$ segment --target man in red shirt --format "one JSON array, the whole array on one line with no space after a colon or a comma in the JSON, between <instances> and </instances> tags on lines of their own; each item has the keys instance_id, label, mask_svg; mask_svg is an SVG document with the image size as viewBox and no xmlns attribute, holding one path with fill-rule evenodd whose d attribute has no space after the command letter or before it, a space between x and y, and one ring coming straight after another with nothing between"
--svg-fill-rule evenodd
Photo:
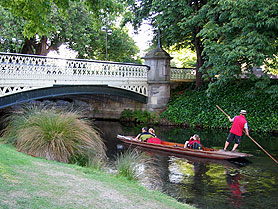
<instances>
[{"instance_id":1,"label":"man in red shirt","mask_svg":"<svg viewBox=\"0 0 278 209\"><path fill-rule=\"evenodd\" d=\"M226 151L227 148L231 142L235 139L235 143L233 148L232 151L235 151L239 144L242 136L243 130L245 129L246 136L247 135L249 135L248 126L245 116L246 114L246 110L241 110L239 116L236 116L232 119L229 117L230 122L233 122L230 132L230 133L225 144L224 150Z\"/></svg>"}]
</instances>

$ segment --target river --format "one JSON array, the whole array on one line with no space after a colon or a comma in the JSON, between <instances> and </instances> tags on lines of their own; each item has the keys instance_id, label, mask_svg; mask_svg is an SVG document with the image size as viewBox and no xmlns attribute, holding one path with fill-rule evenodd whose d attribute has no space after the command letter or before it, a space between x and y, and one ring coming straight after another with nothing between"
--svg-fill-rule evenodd
<instances>
[{"instance_id":1,"label":"river","mask_svg":"<svg viewBox=\"0 0 278 209\"><path fill-rule=\"evenodd\" d=\"M198 158L173 156L168 154L149 151L145 151L147 155L151 157L155 163L152 171L154 179L144 181L147 187L154 188L175 198L181 202L190 204L200 208L226 208L265 208L278 208L278 165L268 156L253 142L248 137L244 136L242 142L239 146L238 151L255 155L242 162L234 162L219 160L209 160ZM222 149L229 130L214 130L172 127L158 126L154 127L156 131L156 135L163 140L182 143L196 133L200 136L202 144L207 147ZM100 129L108 149L107 154L110 160L113 161L118 153L122 151L123 144L116 138L117 134L128 135L136 135L141 132L141 127L135 127L130 124L124 125L117 122L95 121L96 126ZM277 160L278 155L278 136L273 136L265 134L253 134L251 131L250 135L266 150ZM229 150L233 147L230 145Z\"/></svg>"}]
</instances>

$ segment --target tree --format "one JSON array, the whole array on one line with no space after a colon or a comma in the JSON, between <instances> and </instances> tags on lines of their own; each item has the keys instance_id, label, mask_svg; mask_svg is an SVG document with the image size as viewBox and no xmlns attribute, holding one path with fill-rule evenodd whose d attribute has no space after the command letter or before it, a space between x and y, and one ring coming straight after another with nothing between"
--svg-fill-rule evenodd
<instances>
[{"instance_id":1,"label":"tree","mask_svg":"<svg viewBox=\"0 0 278 209\"><path fill-rule=\"evenodd\" d=\"M140 1L134 0L129 0L130 7L131 13L128 13L126 16L125 22L132 22L135 29L139 27L143 20L149 20L154 27L161 29L161 37L163 45L168 48L174 45L176 49L186 48L189 47L195 51L197 56L196 71L196 88L199 88L202 84L202 72L199 71L202 66L204 61L203 45L201 37L197 36L202 29L205 22L205 15L201 9L208 2L205 0L186 0L188 1L180 0L144 0Z\"/></svg>"},{"instance_id":2,"label":"tree","mask_svg":"<svg viewBox=\"0 0 278 209\"><path fill-rule=\"evenodd\" d=\"M141 61L137 54L140 52L139 48L137 47L135 42L128 34L127 28L123 28L111 27L112 29L112 33L108 38L108 60L115 61L124 62L135 63L133 62L140 63L141 65ZM99 54L98 59L100 59L104 60L105 58L105 33L103 33L102 38L102 47L100 47L98 52Z\"/></svg>"},{"instance_id":3,"label":"tree","mask_svg":"<svg viewBox=\"0 0 278 209\"><path fill-rule=\"evenodd\" d=\"M0 24L1 30L3 31L2 36L7 37L11 37L16 36L19 40L19 37L24 39L23 45L19 52L25 54L46 55L52 50L57 50L59 46L63 43L70 41L75 41L80 44L81 48L88 44L89 33L93 34L94 30L93 19L88 10L85 8L83 3L76 2L71 2L69 6L66 10L62 12L57 6L53 5L48 17L49 24L51 25L51 29L42 29L48 32L44 34L44 31L34 34L30 37L24 35L24 31L29 22L23 18L14 16L9 10L0 7L3 12L2 20ZM14 25L17 27L9 27ZM10 45L6 45L7 49ZM8 50L13 52L13 50L9 49Z\"/></svg>"},{"instance_id":4,"label":"tree","mask_svg":"<svg viewBox=\"0 0 278 209\"><path fill-rule=\"evenodd\" d=\"M167 51L173 59L171 61L171 65L176 67L183 68L195 68L197 60L196 57L196 53L189 48L182 48L178 50L173 47L169 47L171 48Z\"/></svg>"},{"instance_id":5,"label":"tree","mask_svg":"<svg viewBox=\"0 0 278 209\"><path fill-rule=\"evenodd\" d=\"M163 45L167 47L174 46L178 49L190 47L195 51L197 56L196 75L196 89L202 84L202 78L207 78L210 83L210 90L214 86L221 86L234 79L240 78L243 70L250 70L255 66L259 66L263 64L275 66L277 55L278 2L274 0L240 0L236 1L228 0L161 0L129 0L131 13L126 16L126 21L131 21L136 29L144 19L149 21L155 27L161 29ZM214 77L218 74L218 80Z\"/></svg>"},{"instance_id":6,"label":"tree","mask_svg":"<svg viewBox=\"0 0 278 209\"><path fill-rule=\"evenodd\" d=\"M20 45L17 43L13 43L12 41L12 37L15 37L14 34L16 34L16 39L20 40L24 40L24 38L21 32L23 30L23 26L24 22L22 19L16 18L8 11L4 9L4 8L0 6L0 28L1 32L0 39L1 37L0 46L0 51L16 52L20 51Z\"/></svg>"},{"instance_id":7,"label":"tree","mask_svg":"<svg viewBox=\"0 0 278 209\"><path fill-rule=\"evenodd\" d=\"M139 51L134 42L128 35L126 30L117 28L113 24L113 17L104 16L96 18L94 14L81 2L70 2L68 8L62 12L57 6L53 5L51 12L48 16L50 23L55 30L49 31L48 34L40 36L37 34L30 38L25 37L25 40L23 34L24 28L27 22L21 18L13 16L7 9L3 9L0 5L1 16L0 28L3 32L1 35L5 37L17 37L17 39L23 39L23 46L16 51L27 54L46 55L52 50L58 50L58 47L62 44L66 44L71 49L78 52L78 58L104 59L105 55L105 33L101 32L101 27L104 23L102 21L111 22L109 26L113 27L113 33L109 42L114 49L113 50L111 60L116 61L124 61L133 62L138 61L131 57L135 56ZM0 45L1 49L6 51L15 52L10 39L10 43L5 45Z\"/></svg>"},{"instance_id":8,"label":"tree","mask_svg":"<svg viewBox=\"0 0 278 209\"><path fill-rule=\"evenodd\" d=\"M88 10L95 21L99 21L111 15L117 14L121 9L121 4L119 4L113 0L98 1L100 0L88 0L84 1L74 0L42 0L38 1L30 0L2 0L0 3L6 10L6 12L10 12L13 18L18 18L23 23L22 28L22 34L25 40L21 52L30 54L45 55L51 50L56 50L62 43L59 38L62 36L58 34L61 32L57 26L66 13L68 14L69 9L74 3L79 4L86 5L89 10Z\"/></svg>"},{"instance_id":9,"label":"tree","mask_svg":"<svg viewBox=\"0 0 278 209\"><path fill-rule=\"evenodd\" d=\"M278 44L278 2L274 0L254 0L250 1L246 0L231 1L225 0L218 0L205 5L204 10L208 11L206 14L208 21L204 26L200 34L199 34L203 39L204 51L207 55L207 59L204 66L207 70L208 76L212 78L217 74L219 78L209 84L212 91L213 87L221 88L230 81L240 78L244 70L245 71L251 71L253 67L257 67L263 65L270 66L277 62Z\"/></svg>"},{"instance_id":10,"label":"tree","mask_svg":"<svg viewBox=\"0 0 278 209\"><path fill-rule=\"evenodd\" d=\"M83 1L75 0L1 0L0 4L6 9L9 9L13 16L22 18L26 21L23 32L24 37L33 38L36 34L40 36L48 36L50 31L55 31L56 29L53 25L52 19L48 15L52 13L53 7L55 7L62 12L67 10L70 6L70 2L85 2L94 16L95 17L105 17L114 13L117 13L121 8L121 4L118 4L116 0L107 0L103 1L97 0L87 0Z\"/></svg>"}]
</instances>

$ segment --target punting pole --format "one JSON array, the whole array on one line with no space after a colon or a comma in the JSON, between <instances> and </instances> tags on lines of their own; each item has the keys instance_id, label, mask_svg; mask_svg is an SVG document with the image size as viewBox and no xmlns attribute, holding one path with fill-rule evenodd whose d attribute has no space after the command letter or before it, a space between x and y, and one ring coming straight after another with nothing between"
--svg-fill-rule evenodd
<instances>
[{"instance_id":1,"label":"punting pole","mask_svg":"<svg viewBox=\"0 0 278 209\"><path fill-rule=\"evenodd\" d=\"M273 157L260 145L249 135L247 135L257 146L261 149L273 160L278 164L278 161ZM229 115L224 112L218 105L215 106L224 114L229 118ZM244 132L246 135L245 131Z\"/></svg>"}]
</instances>

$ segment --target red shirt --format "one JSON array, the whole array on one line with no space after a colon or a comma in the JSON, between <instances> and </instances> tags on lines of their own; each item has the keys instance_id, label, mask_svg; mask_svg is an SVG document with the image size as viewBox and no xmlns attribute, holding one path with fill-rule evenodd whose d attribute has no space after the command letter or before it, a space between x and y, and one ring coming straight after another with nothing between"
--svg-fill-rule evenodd
<instances>
[{"instance_id":1,"label":"red shirt","mask_svg":"<svg viewBox=\"0 0 278 209\"><path fill-rule=\"evenodd\" d=\"M189 143L189 145L193 145L196 141L198 144L201 144L199 140L190 140Z\"/></svg>"},{"instance_id":2,"label":"red shirt","mask_svg":"<svg viewBox=\"0 0 278 209\"><path fill-rule=\"evenodd\" d=\"M244 115L239 115L241 116L235 116L230 132L233 134L237 135L238 136L242 136L242 134L244 127L245 123L247 123L247 122Z\"/></svg>"}]
</instances>

